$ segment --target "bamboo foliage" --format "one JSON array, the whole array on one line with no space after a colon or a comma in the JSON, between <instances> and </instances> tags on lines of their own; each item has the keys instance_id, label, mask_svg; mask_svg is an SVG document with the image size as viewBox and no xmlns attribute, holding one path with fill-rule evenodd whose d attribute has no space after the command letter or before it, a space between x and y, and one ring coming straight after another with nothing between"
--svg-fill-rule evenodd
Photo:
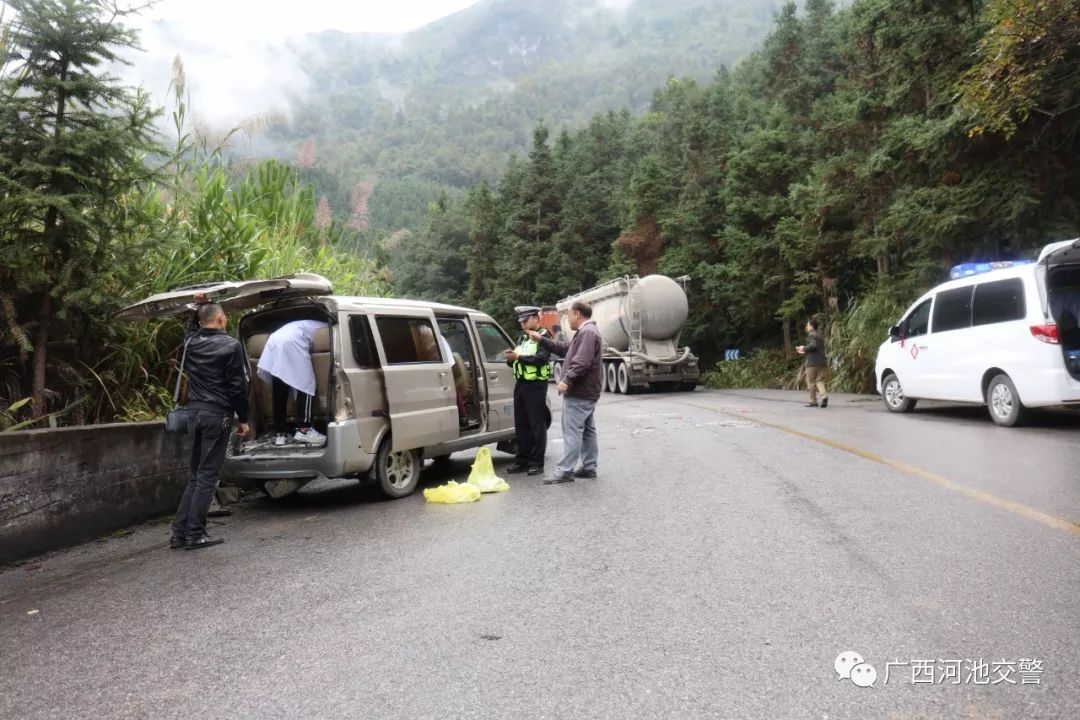
<instances>
[{"instance_id":1,"label":"bamboo foliage","mask_svg":"<svg viewBox=\"0 0 1080 720\"><path fill-rule=\"evenodd\" d=\"M114 420L143 420L162 416L171 403L170 383L175 379L184 326L177 320L126 325L109 319L115 310L146 295L195 284L312 272L326 276L340 293L379 295L386 291L383 276L372 260L351 255L342 249L357 243L346 228L333 224L316 228L314 189L301 181L293 168L272 160L243 169L230 164L223 152L232 136L257 128L239 126L214 139L193 130L182 60L174 62L171 118L176 137L171 149L159 143L148 149L126 185L116 185L99 215L91 253L57 264L53 278L54 286L67 288L60 329L50 347L41 404L22 401L29 396L32 376L30 358L36 346L30 325L18 313L41 294L35 286L19 278L0 289L0 431ZM76 210L65 195L53 195L16 202L7 194L2 217L12 236L42 231L37 208L55 204L64 212ZM0 110L0 158L5 137L19 119ZM93 112L114 113L116 109L101 105ZM90 274L96 279L90 286L82 279ZM12 244L1 249L15 253L18 248Z\"/></svg>"}]
</instances>

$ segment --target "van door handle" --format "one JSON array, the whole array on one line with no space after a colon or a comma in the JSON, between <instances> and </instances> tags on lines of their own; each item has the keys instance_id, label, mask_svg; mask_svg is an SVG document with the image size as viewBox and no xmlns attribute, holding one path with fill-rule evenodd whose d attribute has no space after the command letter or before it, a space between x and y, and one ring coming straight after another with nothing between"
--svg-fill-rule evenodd
<instances>
[{"instance_id":1,"label":"van door handle","mask_svg":"<svg viewBox=\"0 0 1080 720\"><path fill-rule=\"evenodd\" d=\"M498 371L489 371L488 373L488 377L489 379L497 381L499 379L499 375Z\"/></svg>"},{"instance_id":2,"label":"van door handle","mask_svg":"<svg viewBox=\"0 0 1080 720\"><path fill-rule=\"evenodd\" d=\"M447 383L447 379L448 373L444 371L439 373L439 376L441 384L441 389L446 390L450 388Z\"/></svg>"}]
</instances>

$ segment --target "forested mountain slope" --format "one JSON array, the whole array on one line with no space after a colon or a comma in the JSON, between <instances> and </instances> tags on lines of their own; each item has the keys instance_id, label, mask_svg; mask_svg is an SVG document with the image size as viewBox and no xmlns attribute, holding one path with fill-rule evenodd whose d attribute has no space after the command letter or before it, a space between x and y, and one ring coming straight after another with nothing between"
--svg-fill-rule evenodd
<instances>
[{"instance_id":1,"label":"forested mountain slope","mask_svg":"<svg viewBox=\"0 0 1080 720\"><path fill-rule=\"evenodd\" d=\"M334 217L380 234L418 226L429 203L438 197L501 176L510 153L528 151L533 125L542 120L550 127L582 127L595 113L627 108L632 112L643 111L670 76L710 79L722 65L730 66L759 46L783 3L778 0L639 0L615 3L610 0L484 0L471 7L404 36L352 35L329 31L309 39L312 50L304 64L313 88L291 113L291 121L270 131L271 152L299 161L326 197Z\"/></svg>"}]
</instances>

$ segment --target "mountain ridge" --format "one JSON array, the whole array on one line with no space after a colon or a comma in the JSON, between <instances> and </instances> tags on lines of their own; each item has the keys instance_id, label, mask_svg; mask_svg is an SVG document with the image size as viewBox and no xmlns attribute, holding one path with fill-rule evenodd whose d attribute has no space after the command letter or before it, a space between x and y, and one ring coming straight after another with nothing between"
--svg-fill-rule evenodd
<instances>
[{"instance_id":1,"label":"mountain ridge","mask_svg":"<svg viewBox=\"0 0 1080 720\"><path fill-rule=\"evenodd\" d=\"M477 4L406 34L375 35L324 31L308 38L319 50L309 56L312 96L294 105L290 124L273 130L271 139L285 156L296 156L305 145L317 147L313 166L306 168L338 218L349 217L357 203L357 188L368 188L366 228L377 234L418 227L429 203L445 192L451 196L480 181L496 181L511 154L526 152L535 124L543 122L555 130L580 128L596 114L624 109L641 113L669 77L688 77L703 82L756 49L768 31L782 0L755 0L751 2L692 0L637 0L618 10L599 0L553 0L541 6L522 0L483 0Z\"/></svg>"}]
</instances>

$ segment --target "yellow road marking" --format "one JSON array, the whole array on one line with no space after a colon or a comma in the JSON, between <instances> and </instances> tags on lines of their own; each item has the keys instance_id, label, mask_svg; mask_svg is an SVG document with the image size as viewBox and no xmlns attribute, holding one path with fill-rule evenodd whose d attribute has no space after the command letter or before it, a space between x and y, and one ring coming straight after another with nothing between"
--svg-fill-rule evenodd
<instances>
[{"instance_id":1,"label":"yellow road marking","mask_svg":"<svg viewBox=\"0 0 1080 720\"><path fill-rule=\"evenodd\" d=\"M1052 528L1080 537L1080 523L1048 514L1021 503L1005 499L984 491L976 489L912 465L899 461L835 440L803 431L784 425L763 420L753 416L753 421L761 425L842 451L900 471L965 496L982 502ZM746 419L751 419L745 414L722 410L692 403L680 403L719 414Z\"/></svg>"}]
</instances>

